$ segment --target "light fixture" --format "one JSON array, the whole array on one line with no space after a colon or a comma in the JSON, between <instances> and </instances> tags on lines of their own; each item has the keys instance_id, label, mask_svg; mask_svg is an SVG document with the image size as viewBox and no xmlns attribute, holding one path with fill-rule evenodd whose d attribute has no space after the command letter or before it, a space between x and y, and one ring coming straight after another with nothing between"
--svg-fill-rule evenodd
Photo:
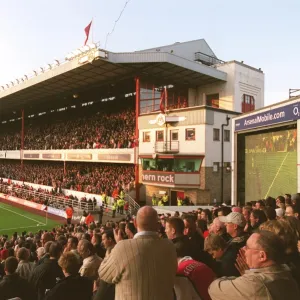
<instances>
[{"instance_id":1,"label":"light fixture","mask_svg":"<svg viewBox=\"0 0 300 300\"><path fill-rule=\"evenodd\" d=\"M36 70L35 70L33 70L33 71L36 77L38 74Z\"/></svg>"},{"instance_id":2,"label":"light fixture","mask_svg":"<svg viewBox=\"0 0 300 300\"><path fill-rule=\"evenodd\" d=\"M44 68L42 67L39 68L41 73L45 72L44 71Z\"/></svg>"},{"instance_id":3,"label":"light fixture","mask_svg":"<svg viewBox=\"0 0 300 300\"><path fill-rule=\"evenodd\" d=\"M14 82L12 81L10 82L12 86L14 86Z\"/></svg>"},{"instance_id":4,"label":"light fixture","mask_svg":"<svg viewBox=\"0 0 300 300\"><path fill-rule=\"evenodd\" d=\"M27 80L28 80L28 76L26 75L24 75L24 79Z\"/></svg>"}]
</instances>

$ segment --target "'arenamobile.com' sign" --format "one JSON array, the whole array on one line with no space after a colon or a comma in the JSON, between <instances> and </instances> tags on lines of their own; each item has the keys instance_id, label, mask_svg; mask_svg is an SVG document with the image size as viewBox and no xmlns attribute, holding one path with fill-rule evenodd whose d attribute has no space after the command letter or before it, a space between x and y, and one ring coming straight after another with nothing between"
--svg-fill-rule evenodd
<instances>
[{"instance_id":1,"label":"'arenamobile.com' sign","mask_svg":"<svg viewBox=\"0 0 300 300\"><path fill-rule=\"evenodd\" d=\"M142 177L143 182L156 183L166 184L169 185L174 185L175 183L175 176L174 174L166 173L168 174L163 173L143 172Z\"/></svg>"},{"instance_id":2,"label":"'arenamobile.com' sign","mask_svg":"<svg viewBox=\"0 0 300 300\"><path fill-rule=\"evenodd\" d=\"M300 102L294 103L279 107L272 109L259 113L254 114L235 120L235 131L239 131L259 127L271 125L279 123L291 121L300 119Z\"/></svg>"}]
</instances>

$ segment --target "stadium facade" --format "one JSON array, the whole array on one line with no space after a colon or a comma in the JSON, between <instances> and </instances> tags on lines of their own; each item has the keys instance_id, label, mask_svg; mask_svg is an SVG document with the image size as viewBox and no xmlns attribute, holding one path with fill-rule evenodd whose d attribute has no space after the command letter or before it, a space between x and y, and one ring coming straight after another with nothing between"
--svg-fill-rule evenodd
<instances>
[{"instance_id":1,"label":"stadium facade","mask_svg":"<svg viewBox=\"0 0 300 300\"><path fill-rule=\"evenodd\" d=\"M262 108L254 111L234 118L232 124L232 139L234 142L232 145L232 204L239 204L243 205L248 201L256 201L260 199L264 199L269 196L276 197L280 195L297 193L300 189L300 173L299 138L300 102L300 97L295 97L289 100Z\"/></svg>"},{"instance_id":2,"label":"stadium facade","mask_svg":"<svg viewBox=\"0 0 300 300\"><path fill-rule=\"evenodd\" d=\"M0 87L0 115L1 127L14 122L22 122L21 148L14 150L0 149L0 159L56 161L66 162L70 161L123 163L135 165L135 196L137 201L151 201L152 193L161 194L167 192L170 198L170 204L176 204L177 197L188 197L196 204L230 200L231 192L231 149L232 145L231 120L236 115L264 107L264 75L262 71L237 61L225 61L219 60L204 39L128 53L114 53L101 49L95 44L83 47L67 55L64 61L56 61L33 72ZM136 114L135 147L128 149L70 149L64 150L48 149L24 150L24 120L60 111L70 111L74 108L91 107L97 103L110 103L113 108L119 106L125 107L130 100L134 102Z\"/></svg>"}]
</instances>

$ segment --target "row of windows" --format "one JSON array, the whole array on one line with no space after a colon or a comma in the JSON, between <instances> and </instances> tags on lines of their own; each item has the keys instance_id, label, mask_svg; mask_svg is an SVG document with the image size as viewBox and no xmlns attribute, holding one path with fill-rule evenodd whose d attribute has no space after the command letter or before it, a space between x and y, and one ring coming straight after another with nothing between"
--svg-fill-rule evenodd
<instances>
[{"instance_id":1,"label":"row of windows","mask_svg":"<svg viewBox=\"0 0 300 300\"><path fill-rule=\"evenodd\" d=\"M185 130L185 140L188 141L194 141L195 139L195 128L189 128ZM213 141L220 141L220 129L214 127L213 132ZM157 142L162 141L164 141L164 130L159 130L157 131L156 132L156 140ZM171 141L178 141L179 137L178 136L178 130L171 130L170 133L170 137ZM150 142L151 140L151 132L149 131L145 131L147 132L143 132L143 142ZM229 142L230 140L230 130L224 130L224 141Z\"/></svg>"}]
</instances>

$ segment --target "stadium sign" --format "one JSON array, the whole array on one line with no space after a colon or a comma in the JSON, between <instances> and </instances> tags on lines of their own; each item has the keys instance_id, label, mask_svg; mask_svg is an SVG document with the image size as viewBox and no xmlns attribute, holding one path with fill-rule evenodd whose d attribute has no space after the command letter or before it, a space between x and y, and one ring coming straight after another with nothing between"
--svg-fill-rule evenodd
<instances>
[{"instance_id":1,"label":"stadium sign","mask_svg":"<svg viewBox=\"0 0 300 300\"><path fill-rule=\"evenodd\" d=\"M250 115L246 117L235 120L235 132L259 127L267 126L280 123L297 120L300 119L300 102L293 103L283 106L259 113Z\"/></svg>"},{"instance_id":2,"label":"stadium sign","mask_svg":"<svg viewBox=\"0 0 300 300\"><path fill-rule=\"evenodd\" d=\"M160 183L168 185L174 185L175 183L175 175L172 173L166 173L168 174L163 173L159 173L155 172L156 173L150 172L143 172L142 177L143 182L154 183Z\"/></svg>"}]
</instances>

